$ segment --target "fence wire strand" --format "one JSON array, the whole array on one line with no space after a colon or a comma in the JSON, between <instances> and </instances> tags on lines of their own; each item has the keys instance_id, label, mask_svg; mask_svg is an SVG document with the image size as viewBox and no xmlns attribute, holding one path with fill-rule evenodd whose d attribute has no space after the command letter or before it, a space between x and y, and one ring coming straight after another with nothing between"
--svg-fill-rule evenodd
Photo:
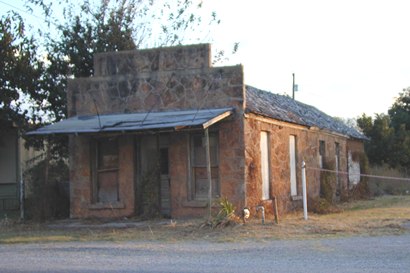
<instances>
[{"instance_id":1,"label":"fence wire strand","mask_svg":"<svg viewBox=\"0 0 410 273\"><path fill-rule=\"evenodd\" d=\"M387 179L392 180L405 181L410 182L410 178L393 177L376 175L368 174L363 174L351 173L343 171L334 170L319 168L310 167L306 167L307 170L312 170L324 172L334 173L340 175L351 175L363 177L373 178L380 179Z\"/></svg>"}]
</instances>

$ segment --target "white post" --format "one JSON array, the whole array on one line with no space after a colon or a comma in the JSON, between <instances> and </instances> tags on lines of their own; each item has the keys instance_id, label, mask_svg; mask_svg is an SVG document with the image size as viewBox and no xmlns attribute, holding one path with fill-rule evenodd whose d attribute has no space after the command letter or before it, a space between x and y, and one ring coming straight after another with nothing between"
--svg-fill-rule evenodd
<instances>
[{"instance_id":1,"label":"white post","mask_svg":"<svg viewBox=\"0 0 410 273\"><path fill-rule=\"evenodd\" d=\"M307 196L306 179L306 166L305 161L302 161L302 182L303 200L304 218L306 220L308 220L307 203Z\"/></svg>"}]
</instances>

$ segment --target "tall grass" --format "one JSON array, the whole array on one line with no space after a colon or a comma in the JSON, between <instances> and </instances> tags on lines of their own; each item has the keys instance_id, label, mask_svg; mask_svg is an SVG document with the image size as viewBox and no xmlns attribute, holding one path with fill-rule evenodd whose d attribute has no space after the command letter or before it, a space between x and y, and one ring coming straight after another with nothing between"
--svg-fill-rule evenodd
<instances>
[{"instance_id":1,"label":"tall grass","mask_svg":"<svg viewBox=\"0 0 410 273\"><path fill-rule=\"evenodd\" d=\"M382 165L380 166L370 166L370 173L373 175L385 177L386 178L372 178L374 177L369 178L369 186L371 193L375 196L379 196L387 194L390 195L410 195L410 180L400 180L392 179L389 177L400 178L404 178L409 179L410 177L406 176L406 174L397 169L393 169L386 165Z\"/></svg>"}]
</instances>

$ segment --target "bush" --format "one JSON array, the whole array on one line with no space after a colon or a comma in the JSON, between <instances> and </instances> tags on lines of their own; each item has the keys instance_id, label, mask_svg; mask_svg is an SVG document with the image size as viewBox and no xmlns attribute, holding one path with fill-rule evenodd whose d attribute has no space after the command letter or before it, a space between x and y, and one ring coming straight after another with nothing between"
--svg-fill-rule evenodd
<instances>
[{"instance_id":1,"label":"bush","mask_svg":"<svg viewBox=\"0 0 410 273\"><path fill-rule=\"evenodd\" d=\"M320 197L327 201L329 204L333 203L335 194L336 194L336 174L331 172L323 171L320 174ZM323 165L323 169L333 170L335 165L325 161Z\"/></svg>"},{"instance_id":2,"label":"bush","mask_svg":"<svg viewBox=\"0 0 410 273\"><path fill-rule=\"evenodd\" d=\"M53 161L49 163L49 175L47 185L45 179L46 160L42 160L25 172L25 177L26 185L28 185L28 192L26 198L26 218L38 221L44 221L48 219L66 218L69 217L69 188L68 190L69 173L67 164L62 160Z\"/></svg>"},{"instance_id":3,"label":"bush","mask_svg":"<svg viewBox=\"0 0 410 273\"><path fill-rule=\"evenodd\" d=\"M211 227L212 228L221 227L225 227L238 224L240 221L240 217L236 216L235 213L235 208L234 206L231 202L230 203L226 197L221 197L218 201L218 205L221 207L217 215L208 221L203 224L202 227L207 226Z\"/></svg>"}]
</instances>

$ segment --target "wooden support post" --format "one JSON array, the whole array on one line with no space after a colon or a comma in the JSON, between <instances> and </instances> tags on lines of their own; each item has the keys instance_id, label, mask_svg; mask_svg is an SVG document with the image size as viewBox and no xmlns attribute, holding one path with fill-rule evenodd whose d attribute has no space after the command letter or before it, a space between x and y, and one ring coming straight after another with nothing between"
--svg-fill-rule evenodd
<instances>
[{"instance_id":1,"label":"wooden support post","mask_svg":"<svg viewBox=\"0 0 410 273\"><path fill-rule=\"evenodd\" d=\"M206 157L207 171L207 175L209 187L208 197L209 207L209 220L211 219L212 215L212 182L211 169L210 154L209 135L208 128L206 128L205 131L205 149Z\"/></svg>"},{"instance_id":2,"label":"wooden support post","mask_svg":"<svg viewBox=\"0 0 410 273\"><path fill-rule=\"evenodd\" d=\"M273 197L274 215L274 220L276 224L279 224L279 218L278 209L277 200L276 196Z\"/></svg>"}]
</instances>

